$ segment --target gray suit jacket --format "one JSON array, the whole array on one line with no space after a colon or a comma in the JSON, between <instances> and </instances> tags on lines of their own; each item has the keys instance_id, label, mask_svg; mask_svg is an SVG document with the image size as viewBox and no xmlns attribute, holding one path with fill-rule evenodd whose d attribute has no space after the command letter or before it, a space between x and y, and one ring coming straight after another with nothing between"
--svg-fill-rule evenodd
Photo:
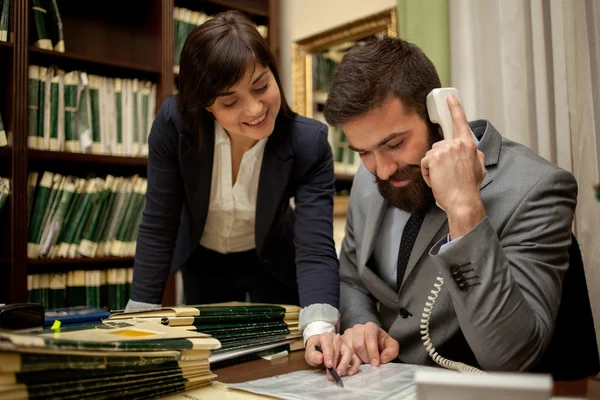
<instances>
[{"instance_id":1,"label":"gray suit jacket","mask_svg":"<svg viewBox=\"0 0 600 400\"><path fill-rule=\"evenodd\" d=\"M340 256L342 330L359 323L376 322L400 343L399 359L403 362L418 364L433 364L422 343L419 325L424 306L438 276L443 278L444 284L435 304L430 321L430 333L433 344L443 357L476 365L487 370L525 370L533 368L550 342L561 297L562 280L568 266L568 248L571 242L571 227L577 196L577 183L572 175L538 156L526 147L503 138L488 121L470 122L471 129L480 141L478 148L484 153L487 173L480 187L480 193L488 216L466 235L452 242L440 253L440 248L446 241L448 227L446 213L434 205L425 218L409 260L403 283L398 292L386 285L369 266L373 248L387 204L379 193L373 175L362 166L354 179L348 211L346 233Z\"/></svg>"}]
</instances>

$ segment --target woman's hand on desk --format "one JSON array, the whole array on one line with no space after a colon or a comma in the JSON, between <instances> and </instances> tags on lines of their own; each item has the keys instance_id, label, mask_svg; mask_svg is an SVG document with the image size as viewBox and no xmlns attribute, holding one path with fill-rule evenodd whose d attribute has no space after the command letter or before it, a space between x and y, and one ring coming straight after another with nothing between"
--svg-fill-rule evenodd
<instances>
[{"instance_id":1,"label":"woman's hand on desk","mask_svg":"<svg viewBox=\"0 0 600 400\"><path fill-rule=\"evenodd\" d=\"M327 368L335 368L336 372L341 376L348 375L353 375L357 372L361 362L359 358L355 355L351 347L343 341L341 335L330 333L311 335L306 342L305 359L308 364L315 367L323 365ZM328 380L335 380L327 370ZM316 350L316 345L320 346L322 353Z\"/></svg>"},{"instance_id":2,"label":"woman's hand on desk","mask_svg":"<svg viewBox=\"0 0 600 400\"><path fill-rule=\"evenodd\" d=\"M351 346L356 355L365 363L370 364L375 367L391 361L397 357L399 353L399 343L386 332L377 325L371 322L364 324L357 324L345 331L342 337L345 343Z\"/></svg>"}]
</instances>

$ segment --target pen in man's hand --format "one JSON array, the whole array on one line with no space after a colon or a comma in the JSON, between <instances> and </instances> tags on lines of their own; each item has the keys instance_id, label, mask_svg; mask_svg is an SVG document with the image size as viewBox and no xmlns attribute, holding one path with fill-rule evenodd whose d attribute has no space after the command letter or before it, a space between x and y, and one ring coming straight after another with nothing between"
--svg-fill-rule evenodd
<instances>
[{"instance_id":1,"label":"pen in man's hand","mask_svg":"<svg viewBox=\"0 0 600 400\"><path fill-rule=\"evenodd\" d=\"M336 383L339 387L344 388L344 385L341 379L333 367L327 367L327 369L330 373L334 379ZM320 346L319 345L315 345L315 348L318 352L322 353L322 350Z\"/></svg>"}]
</instances>

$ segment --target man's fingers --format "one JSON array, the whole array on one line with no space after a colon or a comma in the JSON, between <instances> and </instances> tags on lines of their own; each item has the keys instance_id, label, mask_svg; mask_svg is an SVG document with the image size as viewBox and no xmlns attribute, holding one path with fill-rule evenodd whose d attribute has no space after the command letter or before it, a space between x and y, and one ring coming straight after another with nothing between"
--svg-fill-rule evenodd
<instances>
[{"instance_id":1,"label":"man's fingers","mask_svg":"<svg viewBox=\"0 0 600 400\"><path fill-rule=\"evenodd\" d=\"M449 94L446 99L453 121L454 130L455 134L455 139L465 140L469 140L473 141L468 123L464 111L457 98L453 94Z\"/></svg>"},{"instance_id":2,"label":"man's fingers","mask_svg":"<svg viewBox=\"0 0 600 400\"><path fill-rule=\"evenodd\" d=\"M378 332L374 329L368 329L365 333L365 344L367 349L368 357L368 363L375 367L379 366L380 362L378 340ZM380 330L377 326L376 328Z\"/></svg>"},{"instance_id":3,"label":"man's fingers","mask_svg":"<svg viewBox=\"0 0 600 400\"><path fill-rule=\"evenodd\" d=\"M336 366L336 370L339 376L345 375L354 355L354 353L350 346L342 342L340 350L340 357L339 362Z\"/></svg>"},{"instance_id":4,"label":"man's fingers","mask_svg":"<svg viewBox=\"0 0 600 400\"><path fill-rule=\"evenodd\" d=\"M483 176L484 178L486 174L485 161L485 157L484 153L478 150L477 152L478 158L483 172Z\"/></svg>"},{"instance_id":5,"label":"man's fingers","mask_svg":"<svg viewBox=\"0 0 600 400\"><path fill-rule=\"evenodd\" d=\"M342 336L342 338L346 344L348 344L351 348L353 345L353 340L354 332L353 328L349 328L348 327Z\"/></svg>"},{"instance_id":6,"label":"man's fingers","mask_svg":"<svg viewBox=\"0 0 600 400\"><path fill-rule=\"evenodd\" d=\"M364 333L364 329L360 329L354 328L353 342L352 347L357 355L365 363L370 363L368 352L366 347Z\"/></svg>"},{"instance_id":7,"label":"man's fingers","mask_svg":"<svg viewBox=\"0 0 600 400\"><path fill-rule=\"evenodd\" d=\"M429 160L428 156L425 156L421 161L421 169L422 175L426 183L430 188L431 186L429 170Z\"/></svg>"},{"instance_id":8,"label":"man's fingers","mask_svg":"<svg viewBox=\"0 0 600 400\"><path fill-rule=\"evenodd\" d=\"M399 343L394 339L386 333L386 337L384 338L383 349L381 356L381 363L386 363L391 361L397 358L399 353Z\"/></svg>"}]
</instances>

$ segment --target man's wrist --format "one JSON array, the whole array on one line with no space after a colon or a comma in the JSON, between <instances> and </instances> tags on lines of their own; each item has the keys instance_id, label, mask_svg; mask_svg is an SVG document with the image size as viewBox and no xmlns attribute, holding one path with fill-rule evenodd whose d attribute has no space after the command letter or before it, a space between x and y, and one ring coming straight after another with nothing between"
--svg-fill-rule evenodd
<instances>
[{"instance_id":1,"label":"man's wrist","mask_svg":"<svg viewBox=\"0 0 600 400\"><path fill-rule=\"evenodd\" d=\"M477 200L466 206L457 207L447 210L450 238L450 240L455 240L465 235L482 221L485 219L486 215L485 209L479 197Z\"/></svg>"}]
</instances>

